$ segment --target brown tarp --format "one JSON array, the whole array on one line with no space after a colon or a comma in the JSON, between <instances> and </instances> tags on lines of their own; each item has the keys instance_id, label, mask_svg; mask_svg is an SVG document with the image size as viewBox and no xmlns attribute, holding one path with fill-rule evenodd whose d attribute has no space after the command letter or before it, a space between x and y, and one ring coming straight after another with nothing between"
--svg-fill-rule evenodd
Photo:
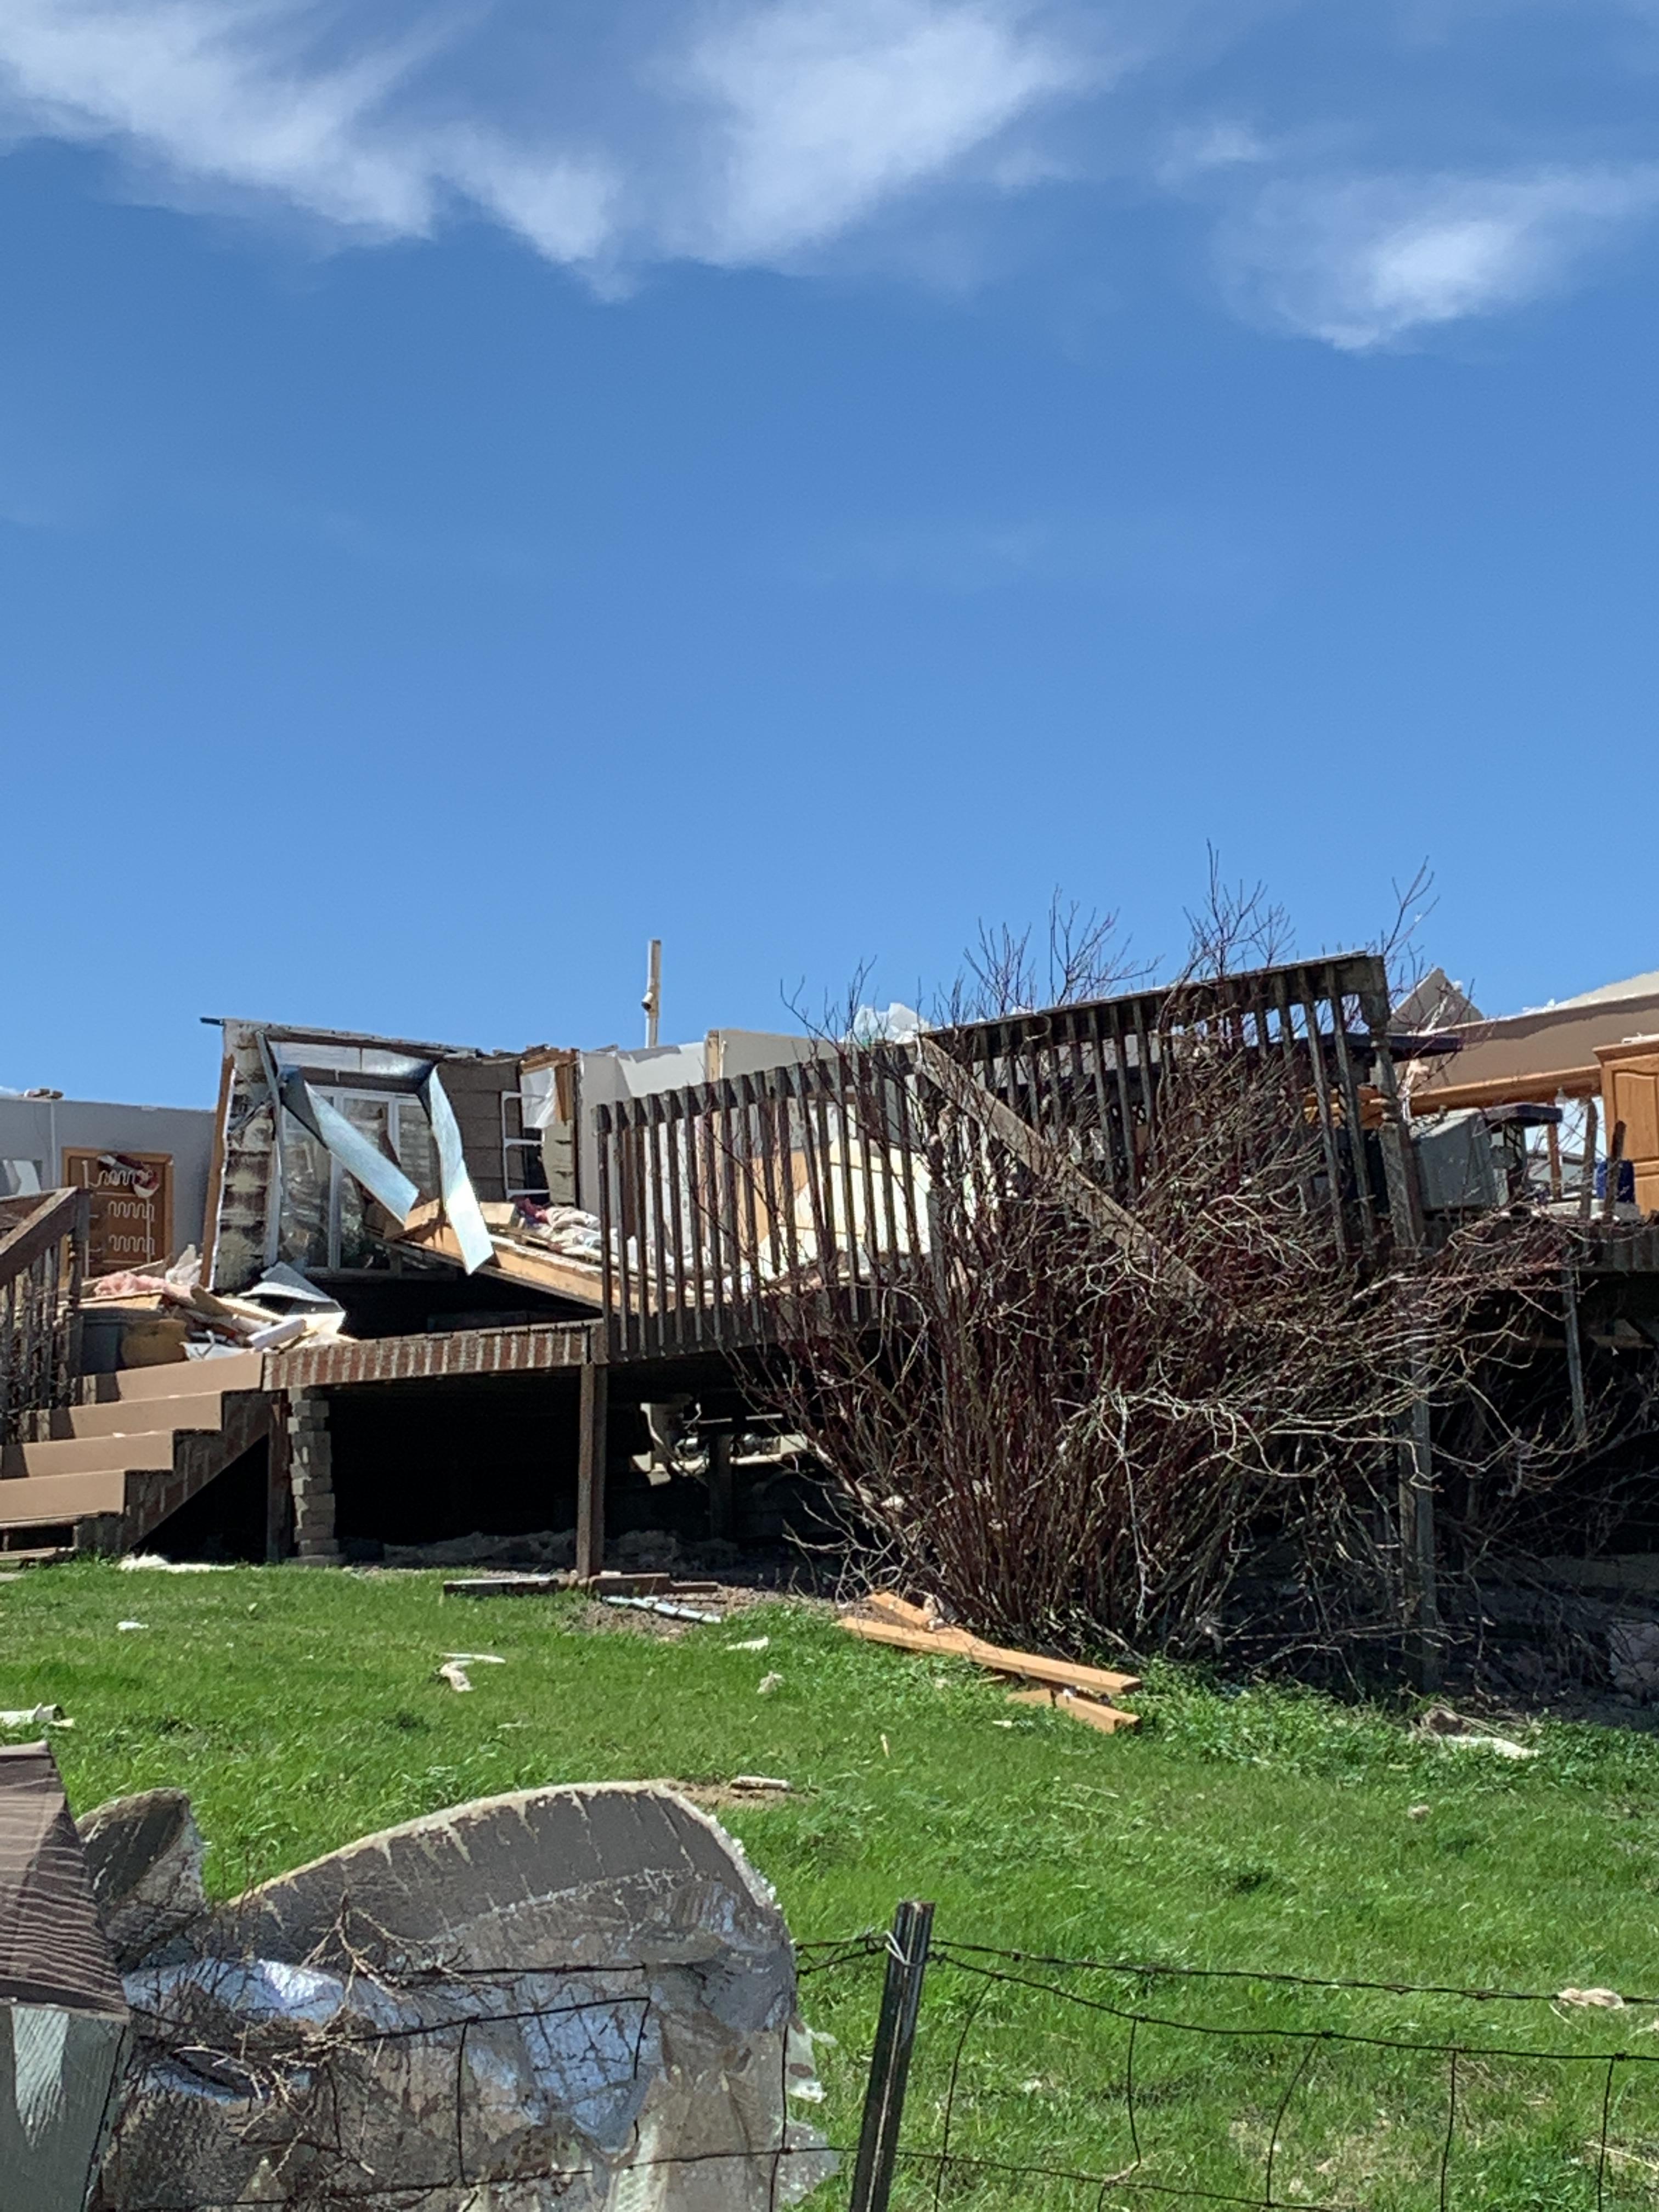
<instances>
[{"instance_id":1,"label":"brown tarp","mask_svg":"<svg viewBox=\"0 0 1659 2212\"><path fill-rule=\"evenodd\" d=\"M81 1845L50 1748L41 1743L0 1749L0 2204L6 2212L82 2212L99 2154L128 2030L128 2009L94 1902Z\"/></svg>"},{"instance_id":2,"label":"brown tarp","mask_svg":"<svg viewBox=\"0 0 1659 2212\"><path fill-rule=\"evenodd\" d=\"M109 2014L125 2020L127 2007L94 1901L80 1843L50 1747L45 1742L0 1748L0 2002Z\"/></svg>"}]
</instances>

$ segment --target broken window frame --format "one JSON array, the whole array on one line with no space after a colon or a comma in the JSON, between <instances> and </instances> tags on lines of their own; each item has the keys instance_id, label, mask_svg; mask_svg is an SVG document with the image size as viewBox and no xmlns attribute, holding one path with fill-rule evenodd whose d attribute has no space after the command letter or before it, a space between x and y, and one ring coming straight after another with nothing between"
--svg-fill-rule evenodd
<instances>
[{"instance_id":1,"label":"broken window frame","mask_svg":"<svg viewBox=\"0 0 1659 2212\"><path fill-rule=\"evenodd\" d=\"M283 1082L298 1078L313 1101L349 1121L352 1106L371 1105L385 1110L385 1133L362 1131L424 1200L437 1196L461 1243L468 1274L489 1260L492 1249L469 1177L453 1113L442 1086L438 1060L375 1047L290 1040L267 1031L259 1042L276 1115L271 1183L266 1210L266 1266L282 1260L329 1275L373 1275L386 1272L392 1261L355 1267L344 1265L343 1206L345 1181L356 1181L345 1162L282 1100ZM287 1167L290 1122L324 1149L329 1160L328 1191L323 1208L325 1256L322 1261L284 1248L284 1231L291 1191ZM409 1113L410 1138L423 1137L425 1183L417 1183L406 1162L416 1145L405 1145L404 1113Z\"/></svg>"}]
</instances>

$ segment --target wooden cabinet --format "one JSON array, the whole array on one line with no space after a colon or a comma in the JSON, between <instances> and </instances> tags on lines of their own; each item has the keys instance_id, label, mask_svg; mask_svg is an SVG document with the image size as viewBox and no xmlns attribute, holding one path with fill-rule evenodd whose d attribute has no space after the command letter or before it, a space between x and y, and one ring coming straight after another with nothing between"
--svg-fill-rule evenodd
<instances>
[{"instance_id":1,"label":"wooden cabinet","mask_svg":"<svg viewBox=\"0 0 1659 2212\"><path fill-rule=\"evenodd\" d=\"M1604 1122L1608 1143L1618 1121L1625 1124L1624 1157L1634 1165L1636 1201L1644 1212L1659 1212L1659 1036L1647 1036L1597 1048L1601 1073Z\"/></svg>"}]
</instances>

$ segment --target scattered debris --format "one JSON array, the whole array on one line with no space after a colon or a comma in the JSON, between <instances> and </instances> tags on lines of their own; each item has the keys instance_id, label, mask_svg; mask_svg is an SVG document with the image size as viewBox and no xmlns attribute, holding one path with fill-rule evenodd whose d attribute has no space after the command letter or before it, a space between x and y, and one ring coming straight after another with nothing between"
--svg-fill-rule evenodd
<instances>
[{"instance_id":1,"label":"scattered debris","mask_svg":"<svg viewBox=\"0 0 1659 2212\"><path fill-rule=\"evenodd\" d=\"M841 1626L867 1640L915 1653L966 1658L989 1671L1036 1685L1034 1689L1010 1693L1015 1703L1055 1705L1107 1734L1137 1726L1139 1717L1117 1707L1110 1700L1140 1687L1137 1677L994 1645L961 1629L939 1625L937 1613L887 1592L876 1592L864 1601L867 1609L881 1617L871 1619L867 1613L843 1614Z\"/></svg>"},{"instance_id":2,"label":"scattered debris","mask_svg":"<svg viewBox=\"0 0 1659 2212\"><path fill-rule=\"evenodd\" d=\"M788 1780L771 1777L743 1774L732 1777L730 1787L736 1790L746 1790L759 1793L775 1793L789 1794L793 1787Z\"/></svg>"},{"instance_id":3,"label":"scattered debris","mask_svg":"<svg viewBox=\"0 0 1659 2212\"><path fill-rule=\"evenodd\" d=\"M385 1545L379 1564L389 1569L428 1569L499 1565L541 1571L524 1579L550 1580L548 1571L574 1566L575 1553L575 1530L545 1530L515 1535L490 1534L481 1531L422 1545Z\"/></svg>"},{"instance_id":4,"label":"scattered debris","mask_svg":"<svg viewBox=\"0 0 1659 2212\"><path fill-rule=\"evenodd\" d=\"M757 1686L757 1694L766 1696L773 1693L782 1686L784 1677L775 1671L768 1673Z\"/></svg>"},{"instance_id":5,"label":"scattered debris","mask_svg":"<svg viewBox=\"0 0 1659 2212\"><path fill-rule=\"evenodd\" d=\"M137 1620L121 1620L116 1625L118 1632L132 1632L143 1631L148 1628L149 1624Z\"/></svg>"},{"instance_id":6,"label":"scattered debris","mask_svg":"<svg viewBox=\"0 0 1659 2212\"><path fill-rule=\"evenodd\" d=\"M122 1571L152 1571L183 1574L234 1572L234 1568L228 1565L209 1562L173 1561L154 1553L131 1553L122 1557L118 1564Z\"/></svg>"},{"instance_id":7,"label":"scattered debris","mask_svg":"<svg viewBox=\"0 0 1659 2212\"><path fill-rule=\"evenodd\" d=\"M769 1648L769 1637L763 1636L759 1638L728 1644L723 1648L729 1652L755 1652L764 1651Z\"/></svg>"},{"instance_id":8,"label":"scattered debris","mask_svg":"<svg viewBox=\"0 0 1659 2212\"><path fill-rule=\"evenodd\" d=\"M1426 1803L1416 1803L1407 1808L1407 1818L1414 1821L1419 1821L1428 1817L1431 1810L1431 1806Z\"/></svg>"},{"instance_id":9,"label":"scattered debris","mask_svg":"<svg viewBox=\"0 0 1659 2212\"><path fill-rule=\"evenodd\" d=\"M60 1706L55 1704L42 1704L32 1708L0 1711L0 1728L13 1729L38 1726L71 1726L71 1723L66 1721Z\"/></svg>"},{"instance_id":10,"label":"scattered debris","mask_svg":"<svg viewBox=\"0 0 1659 2212\"><path fill-rule=\"evenodd\" d=\"M1559 1992L1556 2002L1571 2007L1611 2010L1625 2008L1625 2000L1621 1995L1611 1989L1598 1987L1582 1989L1569 1986Z\"/></svg>"},{"instance_id":11,"label":"scattered debris","mask_svg":"<svg viewBox=\"0 0 1659 2212\"><path fill-rule=\"evenodd\" d=\"M463 1577L444 1582L443 1595L483 1597L547 1595L571 1588L573 1578L567 1572L541 1575L527 1574Z\"/></svg>"},{"instance_id":12,"label":"scattered debris","mask_svg":"<svg viewBox=\"0 0 1659 2212\"><path fill-rule=\"evenodd\" d=\"M507 1662L501 1656L488 1653L448 1652L441 1655L444 1660L460 1667L483 1663L501 1666Z\"/></svg>"},{"instance_id":13,"label":"scattered debris","mask_svg":"<svg viewBox=\"0 0 1659 2212\"><path fill-rule=\"evenodd\" d=\"M1419 1731L1450 1747L1486 1749L1510 1759L1531 1759L1538 1755L1537 1749L1483 1730L1479 1725L1443 1705L1430 1706L1419 1721Z\"/></svg>"},{"instance_id":14,"label":"scattered debris","mask_svg":"<svg viewBox=\"0 0 1659 2212\"><path fill-rule=\"evenodd\" d=\"M816 2085L810 2038L797 2015L793 1950L777 1904L732 1838L682 1796L658 1785L611 1784L525 1792L466 1805L373 1836L210 1911L132 1965L126 1988L143 2024L90 2212L153 2212L180 2203L317 2203L353 2200L371 2174L374 2194L491 2203L500 2212L617 2212L650 2203L683 2212L756 2212L798 2202L836 2169L818 2133L789 2116L787 2100Z\"/></svg>"},{"instance_id":15,"label":"scattered debris","mask_svg":"<svg viewBox=\"0 0 1659 2212\"><path fill-rule=\"evenodd\" d=\"M464 1668L453 1662L447 1662L436 1668L434 1679L445 1680L458 1693L470 1692L473 1686Z\"/></svg>"},{"instance_id":16,"label":"scattered debris","mask_svg":"<svg viewBox=\"0 0 1659 2212\"><path fill-rule=\"evenodd\" d=\"M725 1613L696 1607L667 1599L652 1596L640 1597L606 1594L602 1595L600 1601L608 1606L650 1613L671 1619L680 1620L702 1625L719 1625L725 1620Z\"/></svg>"},{"instance_id":17,"label":"scattered debris","mask_svg":"<svg viewBox=\"0 0 1659 2212\"><path fill-rule=\"evenodd\" d=\"M5 1936L0 1962L0 2162L7 2212L81 2212L129 2028L129 2012L109 1943L100 1925L82 1848L51 1751L41 1743L0 1749L0 1929Z\"/></svg>"}]
</instances>

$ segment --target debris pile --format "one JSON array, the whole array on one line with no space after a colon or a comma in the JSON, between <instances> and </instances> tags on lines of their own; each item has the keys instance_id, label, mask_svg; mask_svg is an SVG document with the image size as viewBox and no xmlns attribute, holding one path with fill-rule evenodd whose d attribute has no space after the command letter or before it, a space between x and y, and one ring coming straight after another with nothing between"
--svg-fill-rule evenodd
<instances>
[{"instance_id":1,"label":"debris pile","mask_svg":"<svg viewBox=\"0 0 1659 2212\"><path fill-rule=\"evenodd\" d=\"M82 1291L82 1322L112 1336L111 1365L149 1365L234 1351L275 1351L308 1342L343 1340L343 1308L295 1268L279 1261L243 1296L217 1295L202 1285L198 1253L191 1247L161 1274L121 1271L92 1279Z\"/></svg>"},{"instance_id":2,"label":"debris pile","mask_svg":"<svg viewBox=\"0 0 1659 2212\"><path fill-rule=\"evenodd\" d=\"M524 1792L469 1804L373 1836L216 1908L200 1902L198 1846L185 1807L163 1792L105 1808L86 1823L104 1912L117 1937L138 2037L91 2212L159 2212L163 2206L256 2202L318 2207L407 2189L428 2205L489 2204L498 2212L605 2212L672 2204L677 2212L755 2212L797 2202L836 2168L818 2135L790 2116L789 2098L816 2094L810 2040L797 2015L793 1948L775 1899L715 1821L661 1786L611 1784Z\"/></svg>"}]
</instances>

